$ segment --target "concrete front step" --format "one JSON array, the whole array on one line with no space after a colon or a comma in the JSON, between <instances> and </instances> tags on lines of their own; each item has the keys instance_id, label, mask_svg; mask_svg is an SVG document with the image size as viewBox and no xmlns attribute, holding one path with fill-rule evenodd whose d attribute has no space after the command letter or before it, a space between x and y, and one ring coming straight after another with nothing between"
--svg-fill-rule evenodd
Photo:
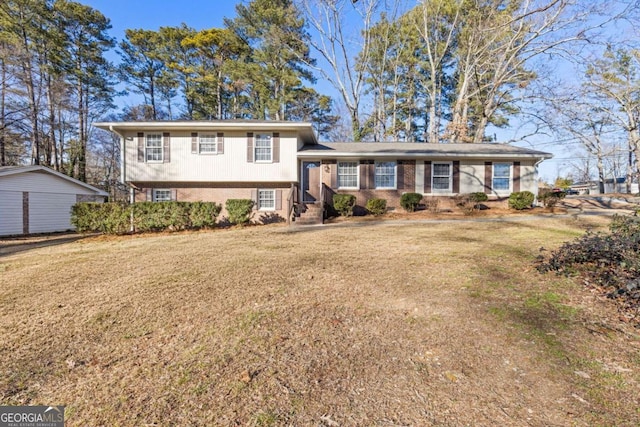
<instances>
[{"instance_id":1,"label":"concrete front step","mask_svg":"<svg viewBox=\"0 0 640 427\"><path fill-rule=\"evenodd\" d=\"M323 211L320 206L312 205L307 205L305 211L301 213L299 217L295 218L294 224L299 225L314 225L323 223Z\"/></svg>"}]
</instances>

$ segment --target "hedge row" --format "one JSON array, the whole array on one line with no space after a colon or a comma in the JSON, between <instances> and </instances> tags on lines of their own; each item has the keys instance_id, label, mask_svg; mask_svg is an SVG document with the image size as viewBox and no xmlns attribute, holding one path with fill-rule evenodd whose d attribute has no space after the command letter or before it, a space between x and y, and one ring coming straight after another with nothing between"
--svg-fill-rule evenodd
<instances>
[{"instance_id":1,"label":"hedge row","mask_svg":"<svg viewBox=\"0 0 640 427\"><path fill-rule=\"evenodd\" d=\"M141 202L136 204L110 203L77 203L72 207L71 221L78 232L99 232L107 234L124 234L130 232L132 223L136 232L196 229L214 227L222 206L212 202L164 202L160 203L148 202Z\"/></svg>"}]
</instances>

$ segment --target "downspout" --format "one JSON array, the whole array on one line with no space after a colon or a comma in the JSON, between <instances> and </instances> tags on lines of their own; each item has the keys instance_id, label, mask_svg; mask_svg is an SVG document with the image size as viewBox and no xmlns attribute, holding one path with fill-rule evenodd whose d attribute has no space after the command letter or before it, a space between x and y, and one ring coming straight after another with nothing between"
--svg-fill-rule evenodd
<instances>
[{"instance_id":1,"label":"downspout","mask_svg":"<svg viewBox=\"0 0 640 427\"><path fill-rule=\"evenodd\" d=\"M538 173L538 165L544 161L545 159L546 158L542 157L534 164L535 174L535 181L536 185L534 187L535 191L534 196L535 196L534 201L534 206L538 206L538 178L539 180Z\"/></svg>"}]
</instances>

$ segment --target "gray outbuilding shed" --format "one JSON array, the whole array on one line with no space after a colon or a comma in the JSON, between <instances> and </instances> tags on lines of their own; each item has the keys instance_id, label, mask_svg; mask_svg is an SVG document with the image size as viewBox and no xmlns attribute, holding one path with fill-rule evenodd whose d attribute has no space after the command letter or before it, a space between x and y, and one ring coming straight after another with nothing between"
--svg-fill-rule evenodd
<instances>
[{"instance_id":1,"label":"gray outbuilding shed","mask_svg":"<svg viewBox=\"0 0 640 427\"><path fill-rule=\"evenodd\" d=\"M74 230L71 221L71 208L75 203L85 201L104 202L108 194L97 188L44 166L5 166L0 168L0 236L56 232Z\"/></svg>"}]
</instances>

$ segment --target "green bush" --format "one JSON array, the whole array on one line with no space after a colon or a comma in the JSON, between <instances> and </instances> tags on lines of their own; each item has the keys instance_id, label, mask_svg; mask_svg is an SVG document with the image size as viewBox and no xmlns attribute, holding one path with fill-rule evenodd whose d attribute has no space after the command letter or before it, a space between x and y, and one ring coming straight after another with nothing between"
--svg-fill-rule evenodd
<instances>
[{"instance_id":1,"label":"green bush","mask_svg":"<svg viewBox=\"0 0 640 427\"><path fill-rule=\"evenodd\" d=\"M423 197L422 194L416 193L404 193L401 197L400 202L401 207L408 212L414 212L419 205Z\"/></svg>"},{"instance_id":2,"label":"green bush","mask_svg":"<svg viewBox=\"0 0 640 427\"><path fill-rule=\"evenodd\" d=\"M109 234L123 234L130 231L132 216L134 228L136 232L194 229L214 226L221 209L219 204L208 202L142 202L131 205L116 203L78 203L72 207L72 223L78 232L99 232Z\"/></svg>"},{"instance_id":3,"label":"green bush","mask_svg":"<svg viewBox=\"0 0 640 427\"><path fill-rule=\"evenodd\" d=\"M187 202L140 202L133 205L133 213L135 230L141 232L170 230L173 231L183 230L187 228L189 224L189 216L187 206Z\"/></svg>"},{"instance_id":4,"label":"green bush","mask_svg":"<svg viewBox=\"0 0 640 427\"><path fill-rule=\"evenodd\" d=\"M216 219L220 213L222 207L220 204L205 202L193 202L190 207L189 216L190 227L195 228L201 228L214 227L215 225Z\"/></svg>"},{"instance_id":5,"label":"green bush","mask_svg":"<svg viewBox=\"0 0 640 427\"><path fill-rule=\"evenodd\" d=\"M72 205L71 216L71 222L79 233L94 232L99 232L109 234L124 234L130 230L130 210L127 204L119 203L106 203L84 202Z\"/></svg>"},{"instance_id":6,"label":"green bush","mask_svg":"<svg viewBox=\"0 0 640 427\"><path fill-rule=\"evenodd\" d=\"M518 210L522 210L530 208L532 206L535 196L534 194L528 191L522 191L520 192L516 192L512 193L509 197L508 202L509 207Z\"/></svg>"},{"instance_id":7,"label":"green bush","mask_svg":"<svg viewBox=\"0 0 640 427\"><path fill-rule=\"evenodd\" d=\"M375 216L380 216L386 213L387 203L385 199L376 198L372 198L367 201L366 206L366 210L371 214Z\"/></svg>"},{"instance_id":8,"label":"green bush","mask_svg":"<svg viewBox=\"0 0 640 427\"><path fill-rule=\"evenodd\" d=\"M231 224L244 224L248 223L251 219L254 205L254 201L249 199L227 199L225 206L228 215L228 219Z\"/></svg>"},{"instance_id":9,"label":"green bush","mask_svg":"<svg viewBox=\"0 0 640 427\"><path fill-rule=\"evenodd\" d=\"M356 198L354 195L346 194L333 194L333 205L335 210L342 216L351 216L353 213L353 209L355 205Z\"/></svg>"}]
</instances>

